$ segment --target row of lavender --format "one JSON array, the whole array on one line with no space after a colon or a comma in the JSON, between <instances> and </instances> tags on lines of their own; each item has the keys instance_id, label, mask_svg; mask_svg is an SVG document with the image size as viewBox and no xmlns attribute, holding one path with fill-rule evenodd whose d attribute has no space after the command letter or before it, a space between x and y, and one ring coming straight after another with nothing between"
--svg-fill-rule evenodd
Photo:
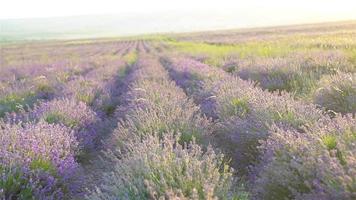
<instances>
[{"instance_id":1,"label":"row of lavender","mask_svg":"<svg viewBox=\"0 0 356 200\"><path fill-rule=\"evenodd\" d=\"M351 116L336 116L332 119L312 104L294 100L288 93L276 94L265 91L255 86L252 82L244 81L239 78L231 76L222 70L210 67L197 61L172 56L162 60L170 71L171 77L183 88L188 95L193 97L196 102L201 105L203 112L215 120L215 140L217 145L225 150L233 159L233 166L243 172L248 172L251 181L250 190L254 198L265 199L355 199L356 167L355 157L356 149L355 142L356 120Z\"/></svg>"},{"instance_id":2,"label":"row of lavender","mask_svg":"<svg viewBox=\"0 0 356 200\"><path fill-rule=\"evenodd\" d=\"M355 88L356 80L356 66L349 61L344 52L335 50L324 51L314 51L290 54L284 57L268 58L260 58L234 59L226 64L225 69L245 80L249 79L258 82L262 88L272 91L276 91L281 90L289 92L295 95L296 97L305 99L321 107L334 112L344 113L356 113L356 92Z\"/></svg>"},{"instance_id":3,"label":"row of lavender","mask_svg":"<svg viewBox=\"0 0 356 200\"><path fill-rule=\"evenodd\" d=\"M238 191L233 186L232 170L224 161L223 154L215 153L211 146L205 146L211 135L211 122L201 115L198 107L186 97L185 93L170 80L168 74L161 65L156 57L141 53L128 81L131 83L126 98L126 104L117 109L116 114L120 121L112 139L117 150L108 154L112 167L111 172L105 175L103 184L86 199L157 199L161 198L172 199L230 199L236 197L243 197L244 193Z\"/></svg>"},{"instance_id":4,"label":"row of lavender","mask_svg":"<svg viewBox=\"0 0 356 200\"><path fill-rule=\"evenodd\" d=\"M85 76L92 71L101 67L107 63L114 62L116 54L124 53L121 51L131 45L130 43L113 43L112 45L106 44L97 44L96 46L76 45L75 46L65 45L60 46L54 45L44 48L39 48L35 45L28 50L23 47L19 47L12 49L3 48L1 58L6 61L3 61L1 69L0 92L0 117L3 117L6 112L16 111L28 105L33 105L38 100L47 100L52 98L70 82L80 77ZM35 50L39 51L33 56Z\"/></svg>"},{"instance_id":5,"label":"row of lavender","mask_svg":"<svg viewBox=\"0 0 356 200\"><path fill-rule=\"evenodd\" d=\"M174 37L180 42L165 41L177 51L181 51L198 59L209 65L221 67L225 70L243 79L256 81L262 88L271 91L288 91L297 98L311 102L328 111L332 116L335 112L345 114L349 113L356 114L356 48L356 27L354 21L346 23L335 23L329 24L293 27L279 27L223 32L202 33L194 35L178 35Z\"/></svg>"},{"instance_id":6,"label":"row of lavender","mask_svg":"<svg viewBox=\"0 0 356 200\"><path fill-rule=\"evenodd\" d=\"M211 52L204 53L204 44L200 51L199 44L195 44L197 49L186 54L206 64L223 68L226 71L245 80L251 80L256 82L264 89L270 91L285 91L291 93L297 99L302 99L315 104L321 108L327 110L332 114L335 112L344 114L351 113L355 115L356 111L356 92L355 88L356 80L356 67L352 52L337 48L324 49L320 49L304 46L304 49L299 49L297 45L285 46L285 51L275 55L253 55L243 56L236 52L223 52L231 48L240 46L223 46L215 45L205 46L205 48L211 48ZM258 48L265 47L267 52L277 47L283 49L281 46L276 46L272 44L256 46L254 51L258 52ZM248 52L248 50L241 50L241 54Z\"/></svg>"},{"instance_id":7,"label":"row of lavender","mask_svg":"<svg viewBox=\"0 0 356 200\"><path fill-rule=\"evenodd\" d=\"M53 99L49 101L44 101L37 104L32 108L20 109L20 113L6 114L0 128L1 144L0 150L1 160L1 186L0 197L7 199L61 199L66 198L78 189L81 177L75 176L80 169L78 160L86 148L92 148L99 133L98 129L103 116L107 113L106 106L114 106L112 96L115 91L117 77L122 73L125 64L122 60L118 60L119 55L115 54L115 58L99 61L100 65L83 74L74 76L62 85L53 95ZM124 54L129 47L118 46Z\"/></svg>"}]
</instances>

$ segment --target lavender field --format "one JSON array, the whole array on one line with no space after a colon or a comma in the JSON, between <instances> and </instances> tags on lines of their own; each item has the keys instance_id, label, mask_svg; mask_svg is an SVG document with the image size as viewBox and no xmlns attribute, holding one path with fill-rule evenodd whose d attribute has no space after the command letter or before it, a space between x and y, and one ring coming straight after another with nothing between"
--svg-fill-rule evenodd
<instances>
[{"instance_id":1,"label":"lavender field","mask_svg":"<svg viewBox=\"0 0 356 200\"><path fill-rule=\"evenodd\" d=\"M209 200L224 199L245 200L252 199L283 200L287 199L336 200L351 200L356 198L356 21L332 23L222 31L153 35L121 38L63 40L44 40L1 44L0 59L0 200L31 199L76 199L99 200L136 199L205 199Z\"/></svg>"}]
</instances>

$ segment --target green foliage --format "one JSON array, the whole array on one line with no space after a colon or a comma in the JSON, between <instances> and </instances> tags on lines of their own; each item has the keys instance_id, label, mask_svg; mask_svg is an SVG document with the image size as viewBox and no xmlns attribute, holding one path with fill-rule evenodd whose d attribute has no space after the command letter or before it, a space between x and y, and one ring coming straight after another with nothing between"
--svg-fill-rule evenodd
<instances>
[{"instance_id":1,"label":"green foliage","mask_svg":"<svg viewBox=\"0 0 356 200\"><path fill-rule=\"evenodd\" d=\"M71 75L69 72L58 72L57 76L56 77L58 81L64 83L68 82L69 79Z\"/></svg>"},{"instance_id":2,"label":"green foliage","mask_svg":"<svg viewBox=\"0 0 356 200\"><path fill-rule=\"evenodd\" d=\"M2 174L2 178L0 180L0 196L4 195L5 197L9 197L17 199L21 199L32 200L33 198L32 189L26 178L23 173L19 170L15 168L8 168L1 166L0 167L0 174Z\"/></svg>"},{"instance_id":3,"label":"green foliage","mask_svg":"<svg viewBox=\"0 0 356 200\"><path fill-rule=\"evenodd\" d=\"M33 160L30 165L30 169L33 170L39 170L52 174L50 175L54 175L56 174L56 170L52 163L50 161L39 158L34 160Z\"/></svg>"},{"instance_id":4,"label":"green foliage","mask_svg":"<svg viewBox=\"0 0 356 200\"><path fill-rule=\"evenodd\" d=\"M136 51L132 51L123 56L123 60L129 65L131 65L135 63L137 61L138 55Z\"/></svg>"},{"instance_id":5,"label":"green foliage","mask_svg":"<svg viewBox=\"0 0 356 200\"><path fill-rule=\"evenodd\" d=\"M4 116L6 112L15 112L22 108L26 105L31 105L35 102L36 98L34 93L32 92L28 92L26 93L20 94L16 94L14 93L6 95L2 97L0 97L0 117L2 117Z\"/></svg>"},{"instance_id":6,"label":"green foliage","mask_svg":"<svg viewBox=\"0 0 356 200\"><path fill-rule=\"evenodd\" d=\"M285 123L291 125L296 128L299 128L305 124L306 122L298 117L294 112L289 110L284 110L286 111L278 112L280 111L272 112L272 119L276 122L280 122Z\"/></svg>"},{"instance_id":7,"label":"green foliage","mask_svg":"<svg viewBox=\"0 0 356 200\"><path fill-rule=\"evenodd\" d=\"M95 95L93 94L80 92L76 94L76 99L79 101L81 101L87 104L88 105L92 105L95 99Z\"/></svg>"},{"instance_id":8,"label":"green foliage","mask_svg":"<svg viewBox=\"0 0 356 200\"><path fill-rule=\"evenodd\" d=\"M48 84L42 83L37 85L37 89L36 92L41 94L41 96L42 94L44 98L48 98L48 96L54 94L55 91L53 87Z\"/></svg>"},{"instance_id":9,"label":"green foliage","mask_svg":"<svg viewBox=\"0 0 356 200\"><path fill-rule=\"evenodd\" d=\"M313 99L315 103L329 110L342 113L351 113L356 114L356 92L355 88L356 78L356 74L339 73L339 74L332 76L327 76L320 80L318 84L319 88L313 95Z\"/></svg>"},{"instance_id":10,"label":"green foliage","mask_svg":"<svg viewBox=\"0 0 356 200\"><path fill-rule=\"evenodd\" d=\"M204 61L207 64L214 66L222 66L229 58L233 57L244 58L253 56L264 57L272 57L285 55L293 50L287 44L283 43L277 43L280 45L270 42L252 42L233 45L218 45L205 43L193 42L166 42L170 45L174 47L179 51L184 53L188 53L190 55L207 57Z\"/></svg>"},{"instance_id":11,"label":"green foliage","mask_svg":"<svg viewBox=\"0 0 356 200\"><path fill-rule=\"evenodd\" d=\"M356 72L356 48L353 49L349 50L346 51L347 55L348 53L350 63L354 64L353 65L353 69L352 72Z\"/></svg>"},{"instance_id":12,"label":"green foliage","mask_svg":"<svg viewBox=\"0 0 356 200\"><path fill-rule=\"evenodd\" d=\"M122 78L126 76L128 72L128 68L126 67L122 67L124 68L119 68L118 74L119 78Z\"/></svg>"},{"instance_id":13,"label":"green foliage","mask_svg":"<svg viewBox=\"0 0 356 200\"><path fill-rule=\"evenodd\" d=\"M324 144L324 146L325 144L328 150L332 150L336 148L337 143L336 141L336 137L332 135L327 135L323 137L322 136L322 140Z\"/></svg>"},{"instance_id":14,"label":"green foliage","mask_svg":"<svg viewBox=\"0 0 356 200\"><path fill-rule=\"evenodd\" d=\"M241 117L243 117L247 114L249 113L248 101L247 99L235 98L231 101L231 105L233 108L233 112Z\"/></svg>"},{"instance_id":15,"label":"green foliage","mask_svg":"<svg viewBox=\"0 0 356 200\"><path fill-rule=\"evenodd\" d=\"M307 96L312 91L315 89L318 79L313 73L293 72L291 73L279 70L272 70L267 76L271 83L268 84L264 87L270 91L285 91L290 92L294 94L298 97ZM260 77L256 74L254 79L252 80L256 80L259 81ZM272 84L275 82L272 80L280 80L276 82L279 84Z\"/></svg>"},{"instance_id":16,"label":"green foliage","mask_svg":"<svg viewBox=\"0 0 356 200\"><path fill-rule=\"evenodd\" d=\"M103 106L102 109L106 114L106 115L111 116L115 113L116 107L115 105L111 104L107 104Z\"/></svg>"},{"instance_id":17,"label":"green foliage","mask_svg":"<svg viewBox=\"0 0 356 200\"><path fill-rule=\"evenodd\" d=\"M248 99L244 98L233 98L232 100L223 106L223 111L219 114L222 115L226 117L234 116L238 116L242 118L246 117L246 116L250 111L250 109L248 103Z\"/></svg>"},{"instance_id":18,"label":"green foliage","mask_svg":"<svg viewBox=\"0 0 356 200\"><path fill-rule=\"evenodd\" d=\"M148 133L156 132L155 133L162 137L169 131L173 131L175 133L182 133L180 139L180 143L184 143L192 141L193 139L199 142L202 142L202 130L192 124L192 122L187 119L172 119L168 116L162 116L162 118L158 118L158 116L154 112L156 111L149 111L149 114L143 113L138 113L141 117L145 116L144 120L141 120L135 124L135 130L136 134L143 136ZM195 118L190 120L196 120Z\"/></svg>"},{"instance_id":19,"label":"green foliage","mask_svg":"<svg viewBox=\"0 0 356 200\"><path fill-rule=\"evenodd\" d=\"M50 113L45 117L45 121L49 123L50 124L59 123L63 121L64 121L65 117L59 113Z\"/></svg>"},{"instance_id":20,"label":"green foliage","mask_svg":"<svg viewBox=\"0 0 356 200\"><path fill-rule=\"evenodd\" d=\"M335 136L331 135L324 135L326 136L322 137L322 141L329 151L333 151L332 150L336 151L336 156L339 160L342 165L345 165L346 163L346 161L342 154L342 152L338 149L337 148L337 138ZM347 134L348 133L344 134L347 135Z\"/></svg>"},{"instance_id":21,"label":"green foliage","mask_svg":"<svg viewBox=\"0 0 356 200\"><path fill-rule=\"evenodd\" d=\"M45 117L44 115L44 120L50 124L56 124L60 123L66 125L68 127L76 127L79 123L79 122L73 119L66 118L64 115L58 112L50 112L52 113L48 113Z\"/></svg>"}]
</instances>

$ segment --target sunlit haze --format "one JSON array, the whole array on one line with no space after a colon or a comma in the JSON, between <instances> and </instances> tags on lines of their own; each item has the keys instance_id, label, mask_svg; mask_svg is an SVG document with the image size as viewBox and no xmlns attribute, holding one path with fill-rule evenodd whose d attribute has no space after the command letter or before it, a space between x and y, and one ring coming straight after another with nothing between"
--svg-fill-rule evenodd
<instances>
[{"instance_id":1,"label":"sunlit haze","mask_svg":"<svg viewBox=\"0 0 356 200\"><path fill-rule=\"evenodd\" d=\"M11 36L18 34L26 35L35 38L36 33L47 34L77 33L77 37L88 37L97 36L106 36L127 35L147 33L180 32L226 29L281 25L349 20L356 20L356 1L348 0L301 0L297 1L277 0L260 1L256 0L243 1L239 0L221 0L217 1L207 0L153 0L149 1L145 0L67 0L56 1L46 0L34 0L30 1L20 0L0 0L0 24L1 28L0 35ZM74 37L70 35L65 37Z\"/></svg>"},{"instance_id":2,"label":"sunlit haze","mask_svg":"<svg viewBox=\"0 0 356 200\"><path fill-rule=\"evenodd\" d=\"M126 13L149 14L163 12L169 12L184 13L189 12L206 13L225 15L237 16L243 18L253 18L257 21L272 19L277 20L287 19L291 21L323 20L356 19L356 1L350 0L300 0L296 1L280 0L270 0L266 1L254 0L245 1L237 0L221 0L217 1L205 0L178 0L174 1L162 0L153 0L149 1L143 0L83 0L63 0L59 1L45 0L34 0L30 1L22 0L14 0L10 1L2 0L0 10L0 18L4 19L9 18L32 18L43 17L66 16L80 15L103 14L122 14Z\"/></svg>"}]
</instances>

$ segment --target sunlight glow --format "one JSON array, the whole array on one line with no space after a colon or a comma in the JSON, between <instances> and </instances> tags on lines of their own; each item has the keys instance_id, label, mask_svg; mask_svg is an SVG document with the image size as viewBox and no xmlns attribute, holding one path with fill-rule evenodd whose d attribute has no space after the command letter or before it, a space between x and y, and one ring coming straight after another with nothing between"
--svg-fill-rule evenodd
<instances>
[{"instance_id":1,"label":"sunlight glow","mask_svg":"<svg viewBox=\"0 0 356 200\"><path fill-rule=\"evenodd\" d=\"M247 1L237 0L220 0L216 1L208 0L177 0L173 1L169 0L97 0L63 0L59 1L47 0L33 0L29 1L25 0L0 0L0 19L13 18L28 18L43 17L66 16L97 14L143 14L171 12L176 13L210 13L217 15L228 16L254 18L257 20L268 19L276 20L285 18L293 23L293 21L324 20L356 19L356 1L350 0L300 0L296 1L282 0L271 0L267 1L251 0Z\"/></svg>"}]
</instances>

